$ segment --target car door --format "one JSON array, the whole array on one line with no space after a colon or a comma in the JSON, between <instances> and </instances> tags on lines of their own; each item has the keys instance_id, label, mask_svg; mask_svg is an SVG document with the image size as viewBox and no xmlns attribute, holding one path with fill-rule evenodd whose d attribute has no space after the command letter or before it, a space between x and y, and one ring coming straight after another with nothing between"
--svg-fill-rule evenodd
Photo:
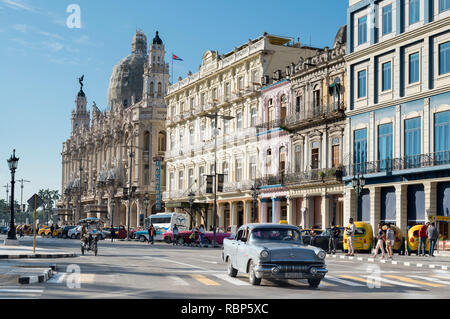
<instances>
[{"instance_id":1,"label":"car door","mask_svg":"<svg viewBox=\"0 0 450 319\"><path fill-rule=\"evenodd\" d=\"M230 247L230 252L231 256L232 264L234 268L239 269L239 259L240 259L238 255L238 245L240 244L240 240L242 236L243 230L239 230L237 233L235 240L232 241Z\"/></svg>"},{"instance_id":2,"label":"car door","mask_svg":"<svg viewBox=\"0 0 450 319\"><path fill-rule=\"evenodd\" d=\"M246 268L249 257L249 254L247 242L249 236L249 232L248 228L242 230L240 238L238 238L237 243L237 251L238 261L237 266L239 271L244 272L246 271Z\"/></svg>"}]
</instances>

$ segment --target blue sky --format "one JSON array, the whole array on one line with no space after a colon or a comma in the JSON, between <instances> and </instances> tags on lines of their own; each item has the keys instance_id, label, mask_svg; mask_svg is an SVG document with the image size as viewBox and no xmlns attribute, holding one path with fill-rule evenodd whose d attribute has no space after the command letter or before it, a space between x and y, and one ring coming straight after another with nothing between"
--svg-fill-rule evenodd
<instances>
[{"instance_id":1,"label":"blue sky","mask_svg":"<svg viewBox=\"0 0 450 319\"><path fill-rule=\"evenodd\" d=\"M174 79L186 76L190 69L195 74L205 50L217 50L221 54L231 51L236 47L267 32L271 34L300 38L301 43L319 47L331 46L339 27L346 23L347 0L284 0L276 1L258 0L195 1L113 0L0 0L0 186L6 185L11 179L6 161L15 149L20 159L16 179L27 179L24 190L24 202L41 188L58 189L61 193L61 159L62 143L70 136L70 116L79 87L77 78L83 74L89 110L94 100L100 109L106 109L107 89L113 66L121 59L130 53L132 38L137 28L144 30L150 42L157 29L166 47L166 61L170 62L172 51L185 61L174 63ZM81 10L81 28L68 28L66 21L70 14L66 10L70 4L78 4ZM16 185L15 197L20 201L20 185ZM5 187L0 187L0 198L6 198Z\"/></svg>"}]
</instances>

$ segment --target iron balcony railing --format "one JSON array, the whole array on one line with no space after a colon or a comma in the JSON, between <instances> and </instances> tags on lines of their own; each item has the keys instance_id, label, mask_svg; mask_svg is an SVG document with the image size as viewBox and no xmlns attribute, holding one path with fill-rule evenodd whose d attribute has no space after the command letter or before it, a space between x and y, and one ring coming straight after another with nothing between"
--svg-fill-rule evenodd
<instances>
[{"instance_id":1,"label":"iron balcony railing","mask_svg":"<svg viewBox=\"0 0 450 319\"><path fill-rule=\"evenodd\" d=\"M274 185L281 185L288 186L304 184L319 182L334 181L341 181L343 173L343 168L323 168L321 169L312 169L308 171L301 172L285 173L281 173L278 175L267 175L260 178L256 179L256 183L257 187L267 186Z\"/></svg>"},{"instance_id":2,"label":"iron balcony railing","mask_svg":"<svg viewBox=\"0 0 450 319\"><path fill-rule=\"evenodd\" d=\"M286 120L284 119L278 119L274 120L262 123L258 125L256 125L256 127L259 131L268 130L281 127L285 125Z\"/></svg>"},{"instance_id":3,"label":"iron balcony railing","mask_svg":"<svg viewBox=\"0 0 450 319\"><path fill-rule=\"evenodd\" d=\"M290 126L302 124L304 122L316 121L320 121L324 119L336 117L336 115L344 116L345 105L342 101L338 103L334 103L327 105L310 105L306 108L294 113L287 115L286 120L286 125Z\"/></svg>"},{"instance_id":4,"label":"iron balcony railing","mask_svg":"<svg viewBox=\"0 0 450 319\"><path fill-rule=\"evenodd\" d=\"M355 163L347 166L345 170L345 176L352 176L359 173L366 174L373 174L378 173L398 171L410 169L416 169L433 167L450 164L450 150L439 152L409 156L405 156L400 158L382 160L359 163Z\"/></svg>"}]
</instances>

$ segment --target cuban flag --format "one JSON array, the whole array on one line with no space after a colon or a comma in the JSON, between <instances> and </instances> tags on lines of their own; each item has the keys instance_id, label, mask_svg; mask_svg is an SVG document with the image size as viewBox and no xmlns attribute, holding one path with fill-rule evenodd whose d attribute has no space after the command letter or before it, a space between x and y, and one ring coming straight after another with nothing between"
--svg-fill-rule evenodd
<instances>
[{"instance_id":1,"label":"cuban flag","mask_svg":"<svg viewBox=\"0 0 450 319\"><path fill-rule=\"evenodd\" d=\"M183 60L174 54L171 55L173 55L172 59L175 60L179 61L183 61Z\"/></svg>"}]
</instances>

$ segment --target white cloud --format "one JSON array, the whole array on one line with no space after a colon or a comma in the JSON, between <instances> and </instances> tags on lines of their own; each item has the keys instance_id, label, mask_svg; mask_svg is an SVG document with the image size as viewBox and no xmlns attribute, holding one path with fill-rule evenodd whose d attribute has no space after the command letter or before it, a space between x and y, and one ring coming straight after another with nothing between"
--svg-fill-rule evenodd
<instances>
[{"instance_id":1,"label":"white cloud","mask_svg":"<svg viewBox=\"0 0 450 319\"><path fill-rule=\"evenodd\" d=\"M28 28L26 24L15 24L11 27L17 31L24 33L26 33Z\"/></svg>"},{"instance_id":2,"label":"white cloud","mask_svg":"<svg viewBox=\"0 0 450 319\"><path fill-rule=\"evenodd\" d=\"M0 0L3 3L7 6L13 9L18 10L34 11L33 7L30 6L26 4L21 1L15 0Z\"/></svg>"},{"instance_id":3,"label":"white cloud","mask_svg":"<svg viewBox=\"0 0 450 319\"><path fill-rule=\"evenodd\" d=\"M64 45L58 42L52 41L43 41L42 44L45 47L49 49L54 52L56 52L61 51L64 47Z\"/></svg>"}]
</instances>

